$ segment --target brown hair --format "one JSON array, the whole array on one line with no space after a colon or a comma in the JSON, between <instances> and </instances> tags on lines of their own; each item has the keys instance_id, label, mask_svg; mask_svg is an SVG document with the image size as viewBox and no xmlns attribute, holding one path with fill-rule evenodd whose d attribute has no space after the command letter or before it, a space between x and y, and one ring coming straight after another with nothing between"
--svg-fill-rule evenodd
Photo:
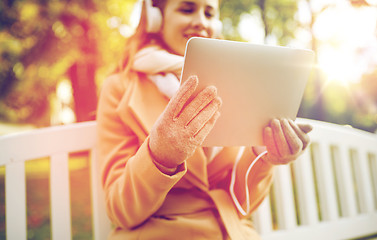
<instances>
[{"instance_id":1,"label":"brown hair","mask_svg":"<svg viewBox=\"0 0 377 240\"><path fill-rule=\"evenodd\" d=\"M130 70L133 63L134 57L137 52L144 47L153 40L160 44L164 46L164 44L160 37L158 33L147 33L146 28L147 23L147 19L145 1L143 1L141 15L139 24L134 33L126 42L126 46L125 47L123 56L117 68L116 72L120 72L125 71L123 72L127 74ZM158 7L162 14L167 0L152 0L153 6Z\"/></svg>"}]
</instances>

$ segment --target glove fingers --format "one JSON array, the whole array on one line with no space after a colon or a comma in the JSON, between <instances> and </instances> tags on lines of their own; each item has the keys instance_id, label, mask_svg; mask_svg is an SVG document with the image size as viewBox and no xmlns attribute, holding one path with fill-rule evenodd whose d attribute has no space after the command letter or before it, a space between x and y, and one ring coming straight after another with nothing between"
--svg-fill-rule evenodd
<instances>
[{"instance_id":1,"label":"glove fingers","mask_svg":"<svg viewBox=\"0 0 377 240\"><path fill-rule=\"evenodd\" d=\"M195 76L191 76L185 81L179 89L175 96L172 98L167 107L167 113L174 119L176 119L179 115L187 101L191 96L194 92L198 85L198 78Z\"/></svg>"},{"instance_id":2,"label":"glove fingers","mask_svg":"<svg viewBox=\"0 0 377 240\"><path fill-rule=\"evenodd\" d=\"M301 140L303 144L303 145L302 149L304 150L308 146L310 142L310 138L308 134L307 133L311 131L314 128L310 125L304 124L306 125L300 124L296 125L291 119L289 122L292 128L293 128L297 135Z\"/></svg>"},{"instance_id":3,"label":"glove fingers","mask_svg":"<svg viewBox=\"0 0 377 240\"><path fill-rule=\"evenodd\" d=\"M179 118L183 121L185 125L188 125L208 104L215 98L217 94L217 89L213 86L209 86L211 87L207 87L200 92L199 93L182 111Z\"/></svg>"},{"instance_id":4,"label":"glove fingers","mask_svg":"<svg viewBox=\"0 0 377 240\"><path fill-rule=\"evenodd\" d=\"M309 124L297 124L297 125L302 132L307 133L308 133L313 130L313 126ZM291 122L293 123L292 119Z\"/></svg>"},{"instance_id":5,"label":"glove fingers","mask_svg":"<svg viewBox=\"0 0 377 240\"><path fill-rule=\"evenodd\" d=\"M264 143L266 146L269 154L272 154L276 156L279 156L279 152L276 145L275 141L274 141L272 129L270 126L267 126L264 130L263 135Z\"/></svg>"},{"instance_id":6,"label":"glove fingers","mask_svg":"<svg viewBox=\"0 0 377 240\"><path fill-rule=\"evenodd\" d=\"M220 115L220 111L219 113L218 111L214 113L210 120L206 122L202 128L193 136L193 140L194 138L198 144L201 145L204 140L209 133L212 129L215 123L219 117Z\"/></svg>"},{"instance_id":7,"label":"glove fingers","mask_svg":"<svg viewBox=\"0 0 377 240\"><path fill-rule=\"evenodd\" d=\"M301 140L296 133L286 118L281 121L282 123L282 128L287 141L291 152L291 154L295 155L299 153L302 149L303 148L303 144Z\"/></svg>"},{"instance_id":8,"label":"glove fingers","mask_svg":"<svg viewBox=\"0 0 377 240\"><path fill-rule=\"evenodd\" d=\"M194 136L212 117L218 110L220 107L222 103L221 98L217 97L212 101L199 112L185 127L189 129L189 131L193 133Z\"/></svg>"},{"instance_id":9,"label":"glove fingers","mask_svg":"<svg viewBox=\"0 0 377 240\"><path fill-rule=\"evenodd\" d=\"M271 126L273 133L273 137L277 147L280 156L285 156L290 154L290 149L286 140L281 124L279 120L275 119L273 120L272 121Z\"/></svg>"}]
</instances>

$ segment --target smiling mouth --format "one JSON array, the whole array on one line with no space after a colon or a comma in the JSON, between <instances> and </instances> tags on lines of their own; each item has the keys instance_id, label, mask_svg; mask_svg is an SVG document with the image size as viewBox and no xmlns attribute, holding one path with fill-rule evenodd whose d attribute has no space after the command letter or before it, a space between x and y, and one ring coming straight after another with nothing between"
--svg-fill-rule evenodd
<instances>
[{"instance_id":1,"label":"smiling mouth","mask_svg":"<svg viewBox=\"0 0 377 240\"><path fill-rule=\"evenodd\" d=\"M205 38L208 37L200 34L185 34L185 36L184 34L185 38L189 39L193 37L201 37Z\"/></svg>"}]
</instances>

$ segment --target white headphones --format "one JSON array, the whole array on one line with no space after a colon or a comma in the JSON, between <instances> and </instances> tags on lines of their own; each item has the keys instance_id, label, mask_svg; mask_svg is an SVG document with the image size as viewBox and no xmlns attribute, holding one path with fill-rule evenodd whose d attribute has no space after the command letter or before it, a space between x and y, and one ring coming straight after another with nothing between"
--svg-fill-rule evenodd
<instances>
[{"instance_id":1,"label":"white headphones","mask_svg":"<svg viewBox=\"0 0 377 240\"><path fill-rule=\"evenodd\" d=\"M162 14L159 8L154 6L152 0L143 0L145 1L145 5L147 18L146 31L149 33L157 33L160 31L162 24L163 21ZM222 30L222 23L220 20L216 20L213 27L214 31L214 36L217 37L221 36Z\"/></svg>"},{"instance_id":2,"label":"white headphones","mask_svg":"<svg viewBox=\"0 0 377 240\"><path fill-rule=\"evenodd\" d=\"M146 11L147 19L147 24L146 29L148 33L157 33L160 31L163 19L162 18L162 14L159 8L153 6L152 0L144 0L145 2Z\"/></svg>"}]
</instances>

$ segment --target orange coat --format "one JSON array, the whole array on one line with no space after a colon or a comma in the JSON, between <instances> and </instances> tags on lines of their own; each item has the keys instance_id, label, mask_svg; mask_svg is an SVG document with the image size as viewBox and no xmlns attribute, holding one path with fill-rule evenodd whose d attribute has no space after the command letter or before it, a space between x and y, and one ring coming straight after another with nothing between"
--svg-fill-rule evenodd
<instances>
[{"instance_id":1,"label":"orange coat","mask_svg":"<svg viewBox=\"0 0 377 240\"><path fill-rule=\"evenodd\" d=\"M198 148L194 155L186 161L175 175L171 176L163 174L154 164L148 148L149 131L157 118L169 102L158 90L154 85L141 74L131 73L131 77L127 78L120 74L111 76L104 82L99 102L97 119L98 123L99 149L99 155L102 166L102 182L105 192L108 216L116 227L110 235L109 239L239 239L260 239L249 220L242 218L238 213L228 191L231 171L239 148L225 148L208 164L202 148ZM273 166L260 160L251 171L248 184L250 189L251 209L255 210L267 194L272 180ZM239 164L235 188L235 192L244 209L246 205L244 192L245 186L243 182L246 170L255 157L251 150L246 149Z\"/></svg>"}]
</instances>

